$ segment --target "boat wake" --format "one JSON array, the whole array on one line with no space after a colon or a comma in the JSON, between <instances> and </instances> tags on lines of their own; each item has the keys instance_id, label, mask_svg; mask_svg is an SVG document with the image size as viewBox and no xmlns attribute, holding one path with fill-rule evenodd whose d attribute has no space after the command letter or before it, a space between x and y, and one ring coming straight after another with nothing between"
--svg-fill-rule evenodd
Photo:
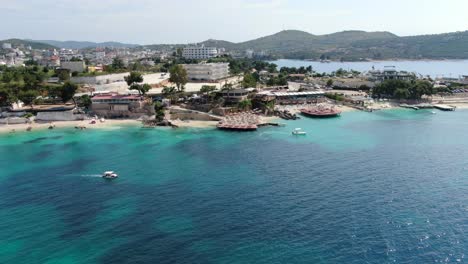
<instances>
[{"instance_id":1,"label":"boat wake","mask_svg":"<svg viewBox=\"0 0 468 264\"><path fill-rule=\"evenodd\" d=\"M99 174L88 174L86 175L81 175L81 177L86 177L95 178L99 177L99 178L103 176Z\"/></svg>"}]
</instances>

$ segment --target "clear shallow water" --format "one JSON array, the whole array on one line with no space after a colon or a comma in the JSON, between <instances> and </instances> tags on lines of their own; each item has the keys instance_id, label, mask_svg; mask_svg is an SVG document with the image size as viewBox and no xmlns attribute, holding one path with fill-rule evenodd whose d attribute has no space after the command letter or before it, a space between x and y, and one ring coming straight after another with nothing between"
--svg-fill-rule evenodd
<instances>
[{"instance_id":1,"label":"clear shallow water","mask_svg":"<svg viewBox=\"0 0 468 264\"><path fill-rule=\"evenodd\" d=\"M341 68L347 70L356 70L362 72L372 70L373 65L376 70L383 70L385 66L395 66L397 70L413 72L426 76L428 75L434 78L439 77L446 77L457 78L463 75L468 75L468 60L456 60L434 61L383 61L361 62L338 62L322 63L315 61L292 60L282 59L281 60L271 61L280 67L299 67L303 66L305 67L312 66L314 71L321 73L330 73Z\"/></svg>"},{"instance_id":2,"label":"clear shallow water","mask_svg":"<svg viewBox=\"0 0 468 264\"><path fill-rule=\"evenodd\" d=\"M143 130L136 127L93 131L55 130L0 136L0 263L414 263L467 262L468 244L468 137L468 110L432 115L430 111L392 110L370 113L344 113L341 118L321 120L305 119L287 123L287 127L262 129L251 133L232 133L202 129L170 130ZM106 181L98 177L100 173L108 169L117 171L122 177L115 181ZM292 137L291 130L299 126L309 133L306 137Z\"/></svg>"}]
</instances>

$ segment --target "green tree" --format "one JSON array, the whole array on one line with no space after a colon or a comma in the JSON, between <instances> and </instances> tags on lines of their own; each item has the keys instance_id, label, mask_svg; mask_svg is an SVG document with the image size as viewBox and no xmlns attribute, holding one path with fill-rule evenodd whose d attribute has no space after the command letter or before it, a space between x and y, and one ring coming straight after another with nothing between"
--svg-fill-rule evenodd
<instances>
[{"instance_id":1,"label":"green tree","mask_svg":"<svg viewBox=\"0 0 468 264\"><path fill-rule=\"evenodd\" d=\"M145 83L145 84L142 85L140 91L142 95L146 95L147 92L152 88L151 85Z\"/></svg>"},{"instance_id":2,"label":"green tree","mask_svg":"<svg viewBox=\"0 0 468 264\"><path fill-rule=\"evenodd\" d=\"M78 88L78 86L77 85L70 82L65 82L60 88L60 98L61 98L63 103L65 103L73 99L74 103L76 104L76 102L74 100L74 96Z\"/></svg>"},{"instance_id":3,"label":"green tree","mask_svg":"<svg viewBox=\"0 0 468 264\"><path fill-rule=\"evenodd\" d=\"M419 100L424 95L433 95L433 86L430 82L421 80L404 81L402 80L387 80L381 83L380 83L373 88L372 93L373 97L380 98L384 97L385 98L406 99Z\"/></svg>"},{"instance_id":4,"label":"green tree","mask_svg":"<svg viewBox=\"0 0 468 264\"><path fill-rule=\"evenodd\" d=\"M10 89L7 87L0 87L0 106L9 106L15 101L11 89Z\"/></svg>"},{"instance_id":5,"label":"green tree","mask_svg":"<svg viewBox=\"0 0 468 264\"><path fill-rule=\"evenodd\" d=\"M172 103L176 102L178 99L177 91L175 87L169 86L165 86L162 91L163 96L166 98L170 99Z\"/></svg>"},{"instance_id":6,"label":"green tree","mask_svg":"<svg viewBox=\"0 0 468 264\"><path fill-rule=\"evenodd\" d=\"M34 100L37 98L38 94L36 90L21 90L18 95L18 99L24 103L26 105L31 106Z\"/></svg>"},{"instance_id":7,"label":"green tree","mask_svg":"<svg viewBox=\"0 0 468 264\"><path fill-rule=\"evenodd\" d=\"M61 70L58 74L58 76L59 80L65 82L65 81L69 81L70 79L70 74L69 72L65 70Z\"/></svg>"},{"instance_id":8,"label":"green tree","mask_svg":"<svg viewBox=\"0 0 468 264\"><path fill-rule=\"evenodd\" d=\"M84 107L85 109L89 110L92 104L92 101L90 96L88 95L82 95L80 99L79 107L80 105L80 107Z\"/></svg>"},{"instance_id":9,"label":"green tree","mask_svg":"<svg viewBox=\"0 0 468 264\"><path fill-rule=\"evenodd\" d=\"M397 88L394 93L394 96L392 96L396 99L404 99L409 98L410 94L408 89L401 88Z\"/></svg>"},{"instance_id":10,"label":"green tree","mask_svg":"<svg viewBox=\"0 0 468 264\"><path fill-rule=\"evenodd\" d=\"M326 85L328 87L332 87L334 82L333 81L332 79L328 79Z\"/></svg>"},{"instance_id":11,"label":"green tree","mask_svg":"<svg viewBox=\"0 0 468 264\"><path fill-rule=\"evenodd\" d=\"M249 87L256 88L257 82L257 81L253 75L249 73L246 74L244 74L244 77L242 83L242 87L247 88L251 88Z\"/></svg>"},{"instance_id":12,"label":"green tree","mask_svg":"<svg viewBox=\"0 0 468 264\"><path fill-rule=\"evenodd\" d=\"M169 81L176 84L177 90L180 92L184 90L184 87L185 85L188 81L188 77L187 72L183 66L178 64L173 66L169 69L170 75Z\"/></svg>"},{"instance_id":13,"label":"green tree","mask_svg":"<svg viewBox=\"0 0 468 264\"><path fill-rule=\"evenodd\" d=\"M113 59L111 66L114 70L125 69L125 67L124 63L122 59L118 57L117 57Z\"/></svg>"},{"instance_id":14,"label":"green tree","mask_svg":"<svg viewBox=\"0 0 468 264\"><path fill-rule=\"evenodd\" d=\"M247 110L251 109L252 105L252 104L251 100L247 99L245 100L244 100L238 103L238 108L243 110Z\"/></svg>"},{"instance_id":15,"label":"green tree","mask_svg":"<svg viewBox=\"0 0 468 264\"><path fill-rule=\"evenodd\" d=\"M155 117L158 122L163 121L165 116L164 106L161 102L157 101L159 102L155 102L154 107L155 113Z\"/></svg>"},{"instance_id":16,"label":"green tree","mask_svg":"<svg viewBox=\"0 0 468 264\"><path fill-rule=\"evenodd\" d=\"M228 83L226 82L222 87L223 88L220 90L225 91L227 90L228 91L233 89L233 85L232 83Z\"/></svg>"},{"instance_id":17,"label":"green tree","mask_svg":"<svg viewBox=\"0 0 468 264\"><path fill-rule=\"evenodd\" d=\"M134 72L130 72L130 75L124 77L124 79L129 87L136 83L140 83L143 82L143 77L141 73L140 72L136 72L132 71Z\"/></svg>"},{"instance_id":18,"label":"green tree","mask_svg":"<svg viewBox=\"0 0 468 264\"><path fill-rule=\"evenodd\" d=\"M182 57L183 51L183 49L181 48L177 48L176 53L176 54L178 57Z\"/></svg>"},{"instance_id":19,"label":"green tree","mask_svg":"<svg viewBox=\"0 0 468 264\"><path fill-rule=\"evenodd\" d=\"M130 75L124 77L125 80L128 85L130 90L136 90L138 91L140 95L145 95L151 88L151 86L147 84L139 84L144 81L142 74L139 72L131 72Z\"/></svg>"},{"instance_id":20,"label":"green tree","mask_svg":"<svg viewBox=\"0 0 468 264\"><path fill-rule=\"evenodd\" d=\"M216 90L216 86L203 85L200 90L201 93L207 95L208 95L214 91Z\"/></svg>"}]
</instances>

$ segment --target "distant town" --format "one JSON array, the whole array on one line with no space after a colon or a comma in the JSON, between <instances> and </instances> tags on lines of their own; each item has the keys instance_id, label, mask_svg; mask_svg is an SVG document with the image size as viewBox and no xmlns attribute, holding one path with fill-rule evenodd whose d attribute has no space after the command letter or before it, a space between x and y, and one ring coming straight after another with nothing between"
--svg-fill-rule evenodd
<instances>
[{"instance_id":1,"label":"distant town","mask_svg":"<svg viewBox=\"0 0 468 264\"><path fill-rule=\"evenodd\" d=\"M268 51L248 49L241 53L228 51L223 47L207 46L203 44L149 47L100 47L75 49L36 47L22 43L3 42L0 51L0 126L15 131L14 125L30 130L41 125L54 129L54 122L73 121L77 128L84 128L94 124L114 119L132 119L142 123L144 127L167 126L211 126L231 130L254 130L263 125L280 125L275 119L296 119L301 115L310 117L337 116L343 111L353 110L369 112L391 107L432 108L451 110L468 102L468 76L459 76L455 78L433 78L390 66L361 72L350 69L339 69L331 73L316 72L312 67L280 67L268 61ZM320 57L321 63L328 63L330 59L325 55Z\"/></svg>"}]
</instances>

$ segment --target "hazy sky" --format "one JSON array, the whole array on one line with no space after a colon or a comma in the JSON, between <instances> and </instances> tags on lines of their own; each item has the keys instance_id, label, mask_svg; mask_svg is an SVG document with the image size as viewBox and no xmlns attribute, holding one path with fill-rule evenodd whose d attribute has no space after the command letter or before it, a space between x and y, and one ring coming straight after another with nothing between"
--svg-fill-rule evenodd
<instances>
[{"instance_id":1,"label":"hazy sky","mask_svg":"<svg viewBox=\"0 0 468 264\"><path fill-rule=\"evenodd\" d=\"M315 34L326 34L344 30L389 31L399 35L428 34L468 30L468 0L393 0L387 1L365 0L190 0L12 0L0 0L0 39L17 38L65 40L116 41L141 44L164 43L185 43L198 42L211 38L240 42L275 33L284 29L295 29L302 30Z\"/></svg>"}]
</instances>

